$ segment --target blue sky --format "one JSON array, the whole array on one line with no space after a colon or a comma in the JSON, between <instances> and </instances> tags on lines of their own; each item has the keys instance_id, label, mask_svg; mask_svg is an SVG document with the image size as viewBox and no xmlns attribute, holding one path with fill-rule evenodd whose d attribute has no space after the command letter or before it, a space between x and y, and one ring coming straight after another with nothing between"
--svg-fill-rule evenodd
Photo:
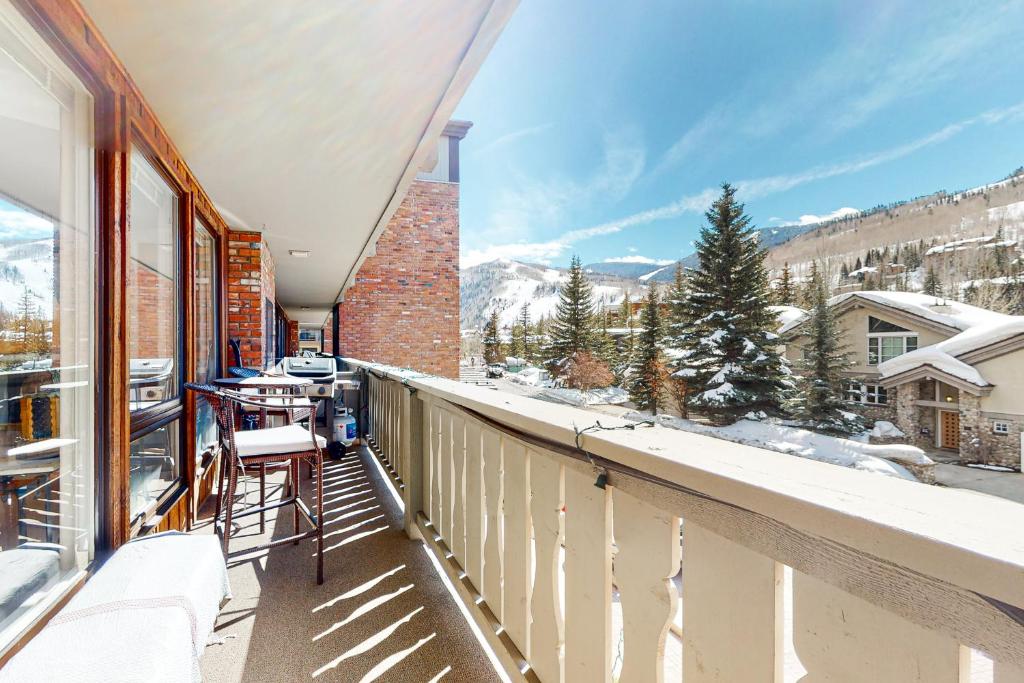
<instances>
[{"instance_id":1,"label":"blue sky","mask_svg":"<svg viewBox=\"0 0 1024 683\"><path fill-rule=\"evenodd\" d=\"M672 260L691 253L704 208L722 180L737 184L755 224L762 227L826 216L845 208L862 209L939 190L972 187L1001 178L1024 163L1024 3L917 2L862 0L856 2L652 1L625 3L600 0L524 0L455 112L475 124L461 146L461 234L463 267L501 256L564 266L575 252L587 263L615 258Z\"/></svg>"}]
</instances>

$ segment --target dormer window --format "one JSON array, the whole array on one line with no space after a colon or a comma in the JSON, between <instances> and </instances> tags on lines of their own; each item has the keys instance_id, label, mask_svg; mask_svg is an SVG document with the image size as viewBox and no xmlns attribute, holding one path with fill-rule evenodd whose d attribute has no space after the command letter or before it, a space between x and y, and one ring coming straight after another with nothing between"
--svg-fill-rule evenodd
<instances>
[{"instance_id":1,"label":"dormer window","mask_svg":"<svg viewBox=\"0 0 1024 683\"><path fill-rule=\"evenodd\" d=\"M918 349L918 338L917 333L884 320L869 316L868 349L868 365L875 365L912 351Z\"/></svg>"}]
</instances>

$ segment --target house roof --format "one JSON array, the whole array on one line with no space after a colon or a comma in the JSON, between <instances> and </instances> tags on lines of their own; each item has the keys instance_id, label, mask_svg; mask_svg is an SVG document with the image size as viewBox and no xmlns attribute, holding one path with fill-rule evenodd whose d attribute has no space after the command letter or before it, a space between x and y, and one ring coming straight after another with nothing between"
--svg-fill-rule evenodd
<instances>
[{"instance_id":1,"label":"house roof","mask_svg":"<svg viewBox=\"0 0 1024 683\"><path fill-rule=\"evenodd\" d=\"M829 299L830 307L843 307L866 304L892 309L898 312L911 315L932 326L938 325L954 334L980 326L990 326L1010 320L1015 317L944 298L911 292L871 291L857 291L840 294ZM780 334L785 334L794 330L810 317L807 314L788 323L780 330Z\"/></svg>"},{"instance_id":2,"label":"house roof","mask_svg":"<svg viewBox=\"0 0 1024 683\"><path fill-rule=\"evenodd\" d=\"M1002 318L987 324L978 324L950 338L936 344L902 355L880 364L878 368L884 379L898 376L920 367L928 365L954 376L978 387L989 387L994 384L987 380L975 367L964 361L963 357L981 349L995 345L1017 337L1024 338L1024 316L1011 316L999 314ZM1013 349L1007 346L1007 351Z\"/></svg>"}]
</instances>

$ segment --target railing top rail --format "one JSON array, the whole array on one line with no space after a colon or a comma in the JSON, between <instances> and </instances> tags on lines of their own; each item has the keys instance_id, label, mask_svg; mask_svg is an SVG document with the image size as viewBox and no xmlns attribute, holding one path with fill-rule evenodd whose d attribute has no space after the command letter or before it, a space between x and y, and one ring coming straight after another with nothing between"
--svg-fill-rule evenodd
<instances>
[{"instance_id":1,"label":"railing top rail","mask_svg":"<svg viewBox=\"0 0 1024 683\"><path fill-rule=\"evenodd\" d=\"M577 437L577 430L594 424L599 419L606 427L627 424L624 420L398 368L346 358L349 365L367 370L526 433L572 448L578 443L589 453L744 510L775 520L800 531L833 541L906 568L1024 609L1024 505L972 492L942 488L854 470L701 435L657 426L631 431L598 431Z\"/></svg>"}]
</instances>

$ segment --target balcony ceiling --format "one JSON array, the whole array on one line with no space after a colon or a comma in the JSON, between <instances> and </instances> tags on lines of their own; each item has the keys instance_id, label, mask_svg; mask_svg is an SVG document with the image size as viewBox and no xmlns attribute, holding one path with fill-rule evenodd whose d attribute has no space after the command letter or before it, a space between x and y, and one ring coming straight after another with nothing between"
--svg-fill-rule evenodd
<instances>
[{"instance_id":1,"label":"balcony ceiling","mask_svg":"<svg viewBox=\"0 0 1024 683\"><path fill-rule=\"evenodd\" d=\"M232 228L264 231L277 267L277 299L299 322L321 324L373 246L516 5L518 0L462 0L343 2L336 0L278 0L270 4L235 0L83 0L87 10L126 67L188 163ZM288 250L310 250L306 259L291 257Z\"/></svg>"}]
</instances>

